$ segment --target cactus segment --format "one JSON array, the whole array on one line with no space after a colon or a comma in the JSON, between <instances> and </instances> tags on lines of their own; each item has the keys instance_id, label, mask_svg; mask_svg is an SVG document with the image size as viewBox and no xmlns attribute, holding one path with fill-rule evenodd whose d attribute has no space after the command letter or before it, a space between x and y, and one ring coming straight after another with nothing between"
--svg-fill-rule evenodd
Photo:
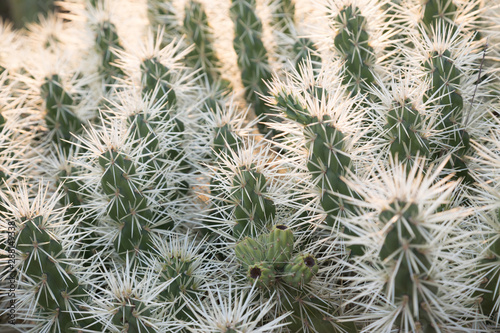
<instances>
[{"instance_id":1,"label":"cactus segment","mask_svg":"<svg viewBox=\"0 0 500 333\"><path fill-rule=\"evenodd\" d=\"M452 0L427 0L423 2L423 14L422 21L429 30L431 27L436 28L443 23L448 24L455 24L454 20L457 13L457 7Z\"/></svg>"},{"instance_id":2,"label":"cactus segment","mask_svg":"<svg viewBox=\"0 0 500 333\"><path fill-rule=\"evenodd\" d=\"M41 87L41 96L45 102L45 107L47 111L45 118L46 123L49 129L54 132L53 140L66 151L68 151L71 145L68 141L73 139L72 134L80 133L82 124L81 122L72 110L74 106L74 100L68 92L63 88L61 80L58 75L53 75L50 77L46 77Z\"/></svg>"},{"instance_id":3,"label":"cactus segment","mask_svg":"<svg viewBox=\"0 0 500 333\"><path fill-rule=\"evenodd\" d=\"M163 98L167 105L172 106L176 104L176 95L171 83L171 71L157 59L153 57L144 60L141 64L142 82L144 95L149 94L154 94L158 85L158 91L152 98L155 102Z\"/></svg>"},{"instance_id":4,"label":"cactus segment","mask_svg":"<svg viewBox=\"0 0 500 333\"><path fill-rule=\"evenodd\" d=\"M71 271L70 267L65 263L66 257L65 252L60 243L50 235L46 229L46 223L41 215L23 221L17 240L17 247L23 256L23 264L22 271L33 281L38 284L37 293L38 304L44 311L57 313L55 319L60 327L77 329L83 326L99 329L99 324L93 323L82 313L73 311L79 301L83 301L87 296L77 278Z\"/></svg>"},{"instance_id":5,"label":"cactus segment","mask_svg":"<svg viewBox=\"0 0 500 333\"><path fill-rule=\"evenodd\" d=\"M368 87L376 80L373 74L373 66L376 60L373 48L370 45L369 35L366 30L367 20L361 13L360 9L352 4L343 8L339 13L335 19L338 26L338 33L334 39L334 45L345 61L346 72L343 78L343 83L348 86L349 90L355 94L366 92Z\"/></svg>"},{"instance_id":6,"label":"cactus segment","mask_svg":"<svg viewBox=\"0 0 500 333\"><path fill-rule=\"evenodd\" d=\"M177 17L176 10L171 0L147 0L147 13L150 24L152 28L155 32L160 28L165 29L164 37L162 42L162 46L169 44L175 37L181 34L179 25L177 21Z\"/></svg>"},{"instance_id":7,"label":"cactus segment","mask_svg":"<svg viewBox=\"0 0 500 333\"><path fill-rule=\"evenodd\" d=\"M272 78L271 72L269 68L267 51L262 41L262 23L255 13L256 4L255 0L232 0L230 11L235 27L235 37L233 43L234 48L238 57L238 65L241 71L241 78L245 91L245 98L247 102L252 104L256 115L263 116L271 111L259 97L259 95L267 95L268 89L265 82ZM259 130L265 135L268 131L265 126L259 123ZM266 117L261 120L265 121Z\"/></svg>"},{"instance_id":8,"label":"cactus segment","mask_svg":"<svg viewBox=\"0 0 500 333\"><path fill-rule=\"evenodd\" d=\"M147 322L147 318L151 316L150 310L146 307L138 300L128 299L125 304L116 309L115 308L115 313L112 318L112 324L121 329L122 332L135 333L152 333L156 332L151 325Z\"/></svg>"},{"instance_id":9,"label":"cactus segment","mask_svg":"<svg viewBox=\"0 0 500 333\"><path fill-rule=\"evenodd\" d=\"M124 73L121 68L116 65L116 61L118 60L118 56L113 51L112 49L123 50L123 46L121 44L114 24L107 20L99 23L97 30L96 44L98 52L102 55L101 70L106 83L111 83L116 78L123 77Z\"/></svg>"},{"instance_id":10,"label":"cactus segment","mask_svg":"<svg viewBox=\"0 0 500 333\"><path fill-rule=\"evenodd\" d=\"M194 293L197 289L197 285L193 275L195 267L192 260L183 258L179 256L174 256L170 258L164 258L165 261L161 275L163 281L173 280L161 294L164 299L168 301L174 301L182 294Z\"/></svg>"},{"instance_id":11,"label":"cactus segment","mask_svg":"<svg viewBox=\"0 0 500 333\"><path fill-rule=\"evenodd\" d=\"M263 261L265 258L265 248L263 244L249 237L245 237L244 239L239 242L236 246L235 251L237 259L249 267L255 263Z\"/></svg>"},{"instance_id":12,"label":"cactus segment","mask_svg":"<svg viewBox=\"0 0 500 333\"><path fill-rule=\"evenodd\" d=\"M294 25L295 19L295 3L291 0L281 0L276 2L276 19L277 23L276 28L280 29L285 35L291 35L291 31L290 26Z\"/></svg>"},{"instance_id":13,"label":"cactus segment","mask_svg":"<svg viewBox=\"0 0 500 333\"><path fill-rule=\"evenodd\" d=\"M400 161L410 162L414 160L416 156L427 156L429 152L428 140L423 136L421 131L422 125L421 117L418 111L413 106L409 100L408 100L403 103L394 102L392 107L387 116L387 122L385 126L389 132L391 137L390 151L393 157L397 156Z\"/></svg>"},{"instance_id":14,"label":"cactus segment","mask_svg":"<svg viewBox=\"0 0 500 333\"><path fill-rule=\"evenodd\" d=\"M230 124L225 124L215 129L215 134L213 142L213 151L216 157L224 152L232 151L236 151L238 146L241 144L241 139L231 128Z\"/></svg>"},{"instance_id":15,"label":"cactus segment","mask_svg":"<svg viewBox=\"0 0 500 333\"><path fill-rule=\"evenodd\" d=\"M261 288L267 287L268 288L274 285L276 277L274 270L271 264L265 262L261 262L248 266L247 273L247 277L250 282L253 283L257 282L257 286Z\"/></svg>"},{"instance_id":16,"label":"cactus segment","mask_svg":"<svg viewBox=\"0 0 500 333\"><path fill-rule=\"evenodd\" d=\"M219 76L216 67L219 62L213 47L213 38L211 34L207 16L203 5L197 1L192 0L187 3L185 8L184 29L188 37L188 41L194 45L194 47L190 53L186 56L186 63L195 69L201 68L206 75L209 82L211 84L217 81Z\"/></svg>"},{"instance_id":17,"label":"cactus segment","mask_svg":"<svg viewBox=\"0 0 500 333\"><path fill-rule=\"evenodd\" d=\"M447 150L451 149L452 155L447 167L455 171L457 177L464 177L466 181L472 181L465 160L466 153L470 148L469 135L466 129L462 128L462 124L464 109L464 103L463 98L458 88L460 85L462 76L455 64L451 54L447 49L442 52L434 51L423 65L428 74L432 79L431 87L426 94L426 98L434 98L438 97L434 105L440 105L440 114L437 129L443 132L443 138L441 141L442 148L435 154L434 158L437 159L444 154Z\"/></svg>"},{"instance_id":18,"label":"cactus segment","mask_svg":"<svg viewBox=\"0 0 500 333\"><path fill-rule=\"evenodd\" d=\"M283 281L292 287L299 288L309 283L312 279L318 272L319 266L315 257L311 255L307 254L299 254L293 258L291 262L286 264L283 271Z\"/></svg>"},{"instance_id":19,"label":"cactus segment","mask_svg":"<svg viewBox=\"0 0 500 333\"><path fill-rule=\"evenodd\" d=\"M276 210L273 201L265 197L267 181L264 175L249 168L240 168L240 171L233 180L233 185L235 189L231 196L236 205L234 212L234 216L236 224L233 229L233 233L237 238L247 235L252 237L257 235L259 231L264 229L269 222L273 220Z\"/></svg>"},{"instance_id":20,"label":"cactus segment","mask_svg":"<svg viewBox=\"0 0 500 333\"><path fill-rule=\"evenodd\" d=\"M312 114L291 95L283 92L276 96L276 100L278 105L289 119L304 125L303 131L305 138L310 138L306 144L306 148L310 151L307 167L319 189L321 190L321 195L320 202L324 211L327 213L326 224L333 227L337 222L337 216L346 212L352 210L352 205L348 203L337 194L345 195L351 197L357 196L346 184L342 178L351 168L351 159L345 151L345 138L342 132L335 128L328 115L323 116L323 120L311 115ZM360 255L363 251L361 245L352 245L350 249L352 255ZM349 228L344 228L345 235L353 235ZM325 93L318 90L314 94L319 97Z\"/></svg>"},{"instance_id":21,"label":"cactus segment","mask_svg":"<svg viewBox=\"0 0 500 333\"><path fill-rule=\"evenodd\" d=\"M418 220L419 210L417 205L413 203L408 203L401 201L396 201L388 205L391 207L385 210L380 213L379 218L383 223L392 223L390 227L379 254L380 259L387 265L391 266L393 261L398 260L397 271L393 273L394 285L394 297L401 302L407 302L412 309L416 304L418 307L418 312L411 312L418 314L415 320L420 322L423 327L428 327L430 333L434 331L431 319L426 314L425 301L427 293L437 294L439 288L432 281L432 276L427 275L431 270L431 260L425 252L425 247L427 242L424 236L422 227L418 225ZM424 292L422 288L416 288L415 284L421 284L425 286Z\"/></svg>"},{"instance_id":22,"label":"cactus segment","mask_svg":"<svg viewBox=\"0 0 500 333\"><path fill-rule=\"evenodd\" d=\"M293 46L293 50L295 55L294 64L295 62L295 68L298 72L300 70L300 66L304 63L307 58L310 58L314 69L319 69L321 66L321 57L317 55L317 50L312 40L308 38L303 37L297 39Z\"/></svg>"},{"instance_id":23,"label":"cactus segment","mask_svg":"<svg viewBox=\"0 0 500 333\"><path fill-rule=\"evenodd\" d=\"M132 178L137 173L134 164L120 153L115 151L107 151L99 157L99 163L105 170L101 180L101 187L111 200L107 210L108 215L121 225L119 236L115 239L114 244L116 251L121 255L125 256L127 252L135 252L139 250L150 250L150 245L149 236L150 232L148 227L149 222L153 220L153 213L148 207L147 200L140 192L132 182Z\"/></svg>"}]
</instances>

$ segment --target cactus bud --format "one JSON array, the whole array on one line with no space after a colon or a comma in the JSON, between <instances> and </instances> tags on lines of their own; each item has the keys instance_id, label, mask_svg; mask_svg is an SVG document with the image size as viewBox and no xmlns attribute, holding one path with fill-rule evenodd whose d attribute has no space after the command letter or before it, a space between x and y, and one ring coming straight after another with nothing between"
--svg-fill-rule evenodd
<instances>
[{"instance_id":1,"label":"cactus bud","mask_svg":"<svg viewBox=\"0 0 500 333\"><path fill-rule=\"evenodd\" d=\"M249 266L262 261L264 258L264 247L258 242L251 238L247 237L239 242L236 246L235 250L237 258L245 264Z\"/></svg>"},{"instance_id":2,"label":"cactus bud","mask_svg":"<svg viewBox=\"0 0 500 333\"><path fill-rule=\"evenodd\" d=\"M314 256L307 254L299 254L294 258L292 262L285 265L284 270L284 275L283 280L288 284L294 287L300 287L308 283L312 280L313 276L317 274L319 269L318 263Z\"/></svg>"},{"instance_id":3,"label":"cactus bud","mask_svg":"<svg viewBox=\"0 0 500 333\"><path fill-rule=\"evenodd\" d=\"M275 225L267 237L266 261L272 263L276 269L282 268L290 259L292 255L294 242L294 237L292 231L287 227L283 225Z\"/></svg>"},{"instance_id":4,"label":"cactus bud","mask_svg":"<svg viewBox=\"0 0 500 333\"><path fill-rule=\"evenodd\" d=\"M247 272L247 278L253 283L257 280L257 285L262 288L263 287L270 287L274 284L275 280L275 273L273 268L269 263L261 262L256 264L249 266Z\"/></svg>"}]
</instances>

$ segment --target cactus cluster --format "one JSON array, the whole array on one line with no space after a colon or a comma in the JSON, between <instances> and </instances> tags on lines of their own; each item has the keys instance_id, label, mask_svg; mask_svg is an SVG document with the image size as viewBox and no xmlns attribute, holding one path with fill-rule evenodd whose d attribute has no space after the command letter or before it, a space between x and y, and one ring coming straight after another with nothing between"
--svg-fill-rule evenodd
<instances>
[{"instance_id":1,"label":"cactus cluster","mask_svg":"<svg viewBox=\"0 0 500 333\"><path fill-rule=\"evenodd\" d=\"M19 30L0 20L0 305L1 327L29 333L113 332L146 333L180 332L211 333L277 332L287 333L500 332L500 83L498 77L500 6L499 1L463 0L271 0L68 0L55 2L57 10Z\"/></svg>"}]
</instances>

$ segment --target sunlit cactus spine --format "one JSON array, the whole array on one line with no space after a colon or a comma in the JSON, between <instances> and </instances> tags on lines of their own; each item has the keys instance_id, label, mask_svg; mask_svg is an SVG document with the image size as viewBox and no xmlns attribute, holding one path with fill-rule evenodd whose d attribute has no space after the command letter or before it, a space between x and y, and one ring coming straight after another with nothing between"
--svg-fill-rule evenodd
<instances>
[{"instance_id":1,"label":"sunlit cactus spine","mask_svg":"<svg viewBox=\"0 0 500 333\"><path fill-rule=\"evenodd\" d=\"M362 305L368 311L366 317L370 322L362 331L390 332L395 326L403 332L435 332L473 327L482 319L475 311L474 289L479 286L479 280L471 274L475 269L476 260L467 253L459 251L457 246L466 245L457 241L465 233L471 238L474 233L465 229L464 223L472 211L463 208L449 209L445 208L458 184L448 177L437 182L435 180L444 166L446 160L432 173L423 174L422 167L426 162L422 159L417 160L408 171L408 166L391 158L388 165L377 167L377 174L372 184L364 186L362 179L355 179L350 184L364 200L359 202L361 211L366 212L345 221L355 231L355 235L346 235L350 242L366 244L364 254L354 258L354 269L362 278L352 280L353 287L367 300ZM363 316L351 320L364 320Z\"/></svg>"}]
</instances>

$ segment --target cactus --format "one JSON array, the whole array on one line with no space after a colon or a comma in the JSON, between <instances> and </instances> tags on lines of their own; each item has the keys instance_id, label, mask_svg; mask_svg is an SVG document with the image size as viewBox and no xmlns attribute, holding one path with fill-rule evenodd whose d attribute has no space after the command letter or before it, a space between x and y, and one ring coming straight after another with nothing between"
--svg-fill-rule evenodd
<instances>
[{"instance_id":1,"label":"cactus","mask_svg":"<svg viewBox=\"0 0 500 333\"><path fill-rule=\"evenodd\" d=\"M96 332L279 332L284 333L497 332L500 324L499 271L499 84L498 79L499 9L488 1L430 0L334 0L315 2L288 0L258 1L65 0L56 4L62 10L14 32L9 23L0 22L0 264L3 268L0 290L1 327L29 333Z\"/></svg>"}]
</instances>

